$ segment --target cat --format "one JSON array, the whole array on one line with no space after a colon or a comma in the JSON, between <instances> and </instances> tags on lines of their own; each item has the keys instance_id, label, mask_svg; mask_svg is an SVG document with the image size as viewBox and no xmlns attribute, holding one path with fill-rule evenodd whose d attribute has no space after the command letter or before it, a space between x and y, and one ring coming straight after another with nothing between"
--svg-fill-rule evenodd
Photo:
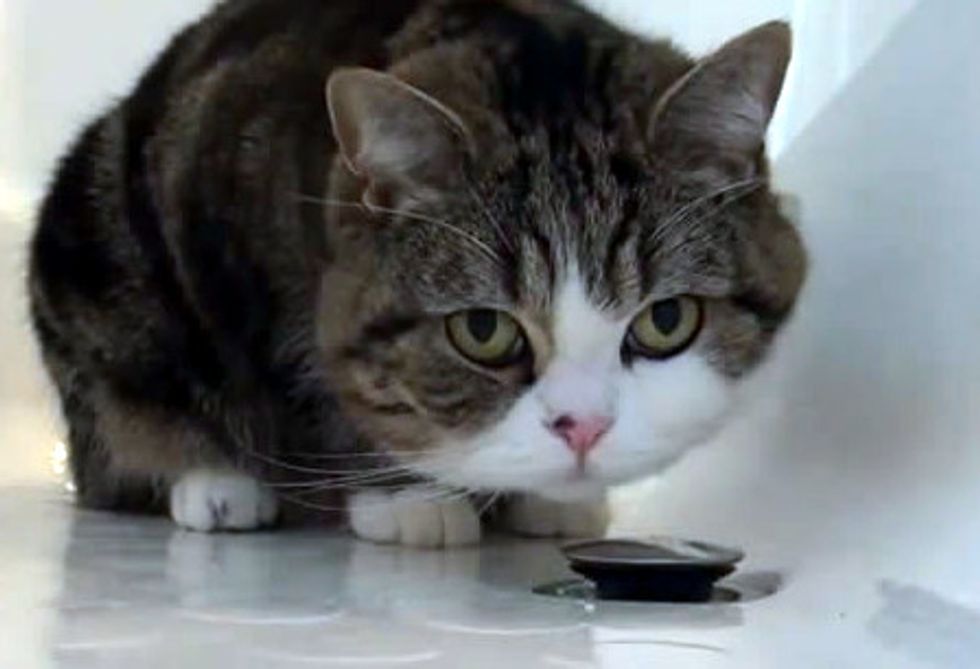
<instances>
[{"instance_id":1,"label":"cat","mask_svg":"<svg viewBox=\"0 0 980 669\"><path fill-rule=\"evenodd\" d=\"M353 533L371 541L437 547L477 543L485 508L506 528L534 536L601 535L607 519L603 493L609 486L655 474L715 434L735 412L745 380L763 363L795 305L806 271L806 249L770 187L764 140L790 57L790 28L779 21L757 27L696 62L669 43L634 36L568 0L227 0L175 38L130 94L86 129L59 165L30 246L29 289L32 323L67 423L72 471L80 504L95 509L167 512L184 529L238 532L271 526L285 507L332 510L343 490Z\"/></svg>"}]
</instances>

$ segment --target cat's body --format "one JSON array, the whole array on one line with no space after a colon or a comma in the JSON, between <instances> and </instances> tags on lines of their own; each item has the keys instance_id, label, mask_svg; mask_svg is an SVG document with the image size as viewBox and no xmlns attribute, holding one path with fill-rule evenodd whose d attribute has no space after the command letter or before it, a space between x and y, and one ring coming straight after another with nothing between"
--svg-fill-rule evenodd
<instances>
[{"instance_id":1,"label":"cat's body","mask_svg":"<svg viewBox=\"0 0 980 669\"><path fill-rule=\"evenodd\" d=\"M72 467L83 504L107 509L164 507L168 497L176 520L197 529L250 528L272 520L276 504L249 476L288 485L330 480L330 490L373 482L359 533L381 540L407 540L375 513L393 485L429 479L474 491L540 490L571 498L662 467L714 431L730 410L729 389L757 365L792 306L803 276L803 250L766 189L762 138L789 53L784 29L771 26L739 45L699 75L690 60L668 45L630 37L570 3L532 0L388 0L232 0L178 37L128 98L86 130L57 173L33 242L30 287L35 328L69 426ZM667 355L635 355L636 317L646 304L688 296L659 309L661 322L678 327L689 310L692 338ZM462 542L474 533L461 496L435 510L447 536L408 543L451 543L449 526L464 525ZM618 460L601 460L604 434L630 444ZM649 455L639 450L662 426L667 439ZM358 481L357 474L398 463L407 466ZM299 485L290 496L314 505L321 499ZM495 336L515 350L490 360ZM698 104L710 109L716 90L719 109L699 119ZM735 121L714 123L711 116L728 113Z\"/></svg>"}]
</instances>

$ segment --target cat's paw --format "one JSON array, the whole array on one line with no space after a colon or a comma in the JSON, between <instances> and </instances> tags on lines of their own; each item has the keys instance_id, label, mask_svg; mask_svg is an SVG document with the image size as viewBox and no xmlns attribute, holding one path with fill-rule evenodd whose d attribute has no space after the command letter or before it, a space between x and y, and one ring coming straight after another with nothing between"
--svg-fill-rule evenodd
<instances>
[{"instance_id":1,"label":"cat's paw","mask_svg":"<svg viewBox=\"0 0 980 669\"><path fill-rule=\"evenodd\" d=\"M436 493L426 488L413 488L393 493L382 491L365 490L353 494L348 501L349 523L356 536L371 542L429 548L445 548L478 544L482 535L479 517L468 499L439 499Z\"/></svg>"},{"instance_id":2,"label":"cat's paw","mask_svg":"<svg viewBox=\"0 0 980 669\"><path fill-rule=\"evenodd\" d=\"M170 494L170 512L173 519L181 528L200 532L245 531L271 526L278 516L278 504L274 494L253 477L234 471L210 469L196 469L185 474L172 486Z\"/></svg>"},{"instance_id":3,"label":"cat's paw","mask_svg":"<svg viewBox=\"0 0 980 669\"><path fill-rule=\"evenodd\" d=\"M609 509L605 498L581 502L568 503L549 500L533 495L518 495L508 500L503 509L502 524L505 529L524 536L545 538L550 537L581 538L602 537L606 532L609 522Z\"/></svg>"}]
</instances>

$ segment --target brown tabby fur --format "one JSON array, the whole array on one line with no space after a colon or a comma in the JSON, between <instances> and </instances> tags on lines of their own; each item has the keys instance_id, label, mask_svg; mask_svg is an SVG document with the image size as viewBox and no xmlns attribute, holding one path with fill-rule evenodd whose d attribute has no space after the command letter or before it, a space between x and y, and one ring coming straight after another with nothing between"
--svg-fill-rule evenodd
<instances>
[{"instance_id":1,"label":"brown tabby fur","mask_svg":"<svg viewBox=\"0 0 980 669\"><path fill-rule=\"evenodd\" d=\"M682 104L656 111L668 90L693 71L694 62L667 42L641 40L564 0L230 0L178 36L130 95L88 128L62 163L44 206L32 249L30 289L35 327L70 429L71 461L82 503L102 508L155 508L173 477L198 464L231 464L272 479L298 478L316 454L424 450L444 434L473 432L500 417L548 363L553 291L569 261L574 261L596 302L623 314L651 294L695 293L708 299L710 327L698 344L715 367L735 379L757 366L793 305L806 269L801 243L768 190L764 154L726 153L685 126ZM455 188L400 214L360 207L367 182L339 158L324 99L324 84L336 69L353 65L387 71L451 109L466 127L464 167ZM525 313L538 354L532 364L490 373L461 359L446 342L442 317L459 309L498 305ZM336 467L358 469L365 460L352 455Z\"/></svg>"}]
</instances>

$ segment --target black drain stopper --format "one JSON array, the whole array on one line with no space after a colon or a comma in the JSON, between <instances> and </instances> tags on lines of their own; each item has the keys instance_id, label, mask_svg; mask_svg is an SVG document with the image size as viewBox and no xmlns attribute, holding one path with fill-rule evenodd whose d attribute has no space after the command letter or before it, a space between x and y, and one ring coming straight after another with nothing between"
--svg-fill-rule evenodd
<instances>
[{"instance_id":1,"label":"black drain stopper","mask_svg":"<svg viewBox=\"0 0 980 669\"><path fill-rule=\"evenodd\" d=\"M592 540L567 544L561 548L573 570L594 583L598 599L667 602L704 602L713 598L715 582L735 571L735 565L745 557L741 550L713 545L704 542L667 538L653 538L646 540L620 539Z\"/></svg>"}]
</instances>

